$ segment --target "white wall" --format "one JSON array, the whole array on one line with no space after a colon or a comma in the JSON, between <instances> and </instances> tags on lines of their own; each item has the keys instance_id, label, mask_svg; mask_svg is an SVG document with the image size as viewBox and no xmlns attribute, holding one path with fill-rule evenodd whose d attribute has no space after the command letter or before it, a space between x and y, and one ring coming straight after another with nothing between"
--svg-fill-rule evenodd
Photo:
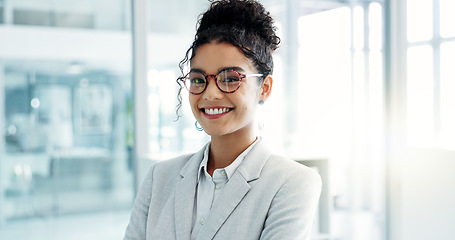
<instances>
[{"instance_id":1,"label":"white wall","mask_svg":"<svg viewBox=\"0 0 455 240\"><path fill-rule=\"evenodd\" d=\"M455 239L455 151L451 151L420 149L414 149L409 151L402 167L402 177L401 208L400 212L401 216L402 236L401 240Z\"/></svg>"}]
</instances>

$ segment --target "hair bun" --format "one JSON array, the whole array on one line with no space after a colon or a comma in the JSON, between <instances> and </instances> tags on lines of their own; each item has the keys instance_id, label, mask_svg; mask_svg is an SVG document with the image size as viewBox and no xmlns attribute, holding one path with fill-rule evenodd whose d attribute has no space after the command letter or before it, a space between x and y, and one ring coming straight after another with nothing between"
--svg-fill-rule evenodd
<instances>
[{"instance_id":1,"label":"hair bun","mask_svg":"<svg viewBox=\"0 0 455 240\"><path fill-rule=\"evenodd\" d=\"M272 51L278 48L281 39L276 34L276 28L273 19L268 11L264 8L262 4L252 0L221 0L221 1L213 1L208 11L203 14L199 22L199 26L196 35L211 28L216 28L222 26L227 26L236 29L243 29L250 34L256 34L265 41L267 45Z\"/></svg>"}]
</instances>

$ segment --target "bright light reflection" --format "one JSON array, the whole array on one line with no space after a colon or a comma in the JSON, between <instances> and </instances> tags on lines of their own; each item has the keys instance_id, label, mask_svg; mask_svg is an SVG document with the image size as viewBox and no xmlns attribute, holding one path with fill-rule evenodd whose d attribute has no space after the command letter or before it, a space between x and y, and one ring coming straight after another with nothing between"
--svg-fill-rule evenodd
<instances>
[{"instance_id":1,"label":"bright light reflection","mask_svg":"<svg viewBox=\"0 0 455 240\"><path fill-rule=\"evenodd\" d=\"M376 3L371 3L369 6L369 31L370 35L369 39L370 49L373 50L377 50L382 49L382 6L380 3L374 2Z\"/></svg>"},{"instance_id":2,"label":"bright light reflection","mask_svg":"<svg viewBox=\"0 0 455 240\"><path fill-rule=\"evenodd\" d=\"M442 37L445 38L451 37L455 37L455 29L454 25L455 21L455 16L454 12L455 8L455 1L453 0L440 0L440 32Z\"/></svg>"},{"instance_id":3,"label":"bright light reflection","mask_svg":"<svg viewBox=\"0 0 455 240\"><path fill-rule=\"evenodd\" d=\"M377 141L375 146L380 146L383 132L383 94L384 88L383 90L382 57L382 52L378 51L371 51L369 58L370 62L369 81L368 100L369 98L369 109L370 133L374 136L371 141Z\"/></svg>"},{"instance_id":4,"label":"bright light reflection","mask_svg":"<svg viewBox=\"0 0 455 240\"><path fill-rule=\"evenodd\" d=\"M348 125L350 108L351 92L351 55L350 51L351 43L351 10L348 6L341 8L304 16L299 19L299 40L300 44L299 55L299 75L298 124L297 128L300 136L306 136L299 139L296 151L305 150L305 154L312 155L326 154L334 149L346 149L350 146L346 139L349 132Z\"/></svg>"},{"instance_id":5,"label":"bright light reflection","mask_svg":"<svg viewBox=\"0 0 455 240\"><path fill-rule=\"evenodd\" d=\"M449 42L441 44L441 70L440 93L440 139L440 147L445 148L451 149L455 149L455 80L455 68L452 66L455 61L455 42Z\"/></svg>"},{"instance_id":6,"label":"bright light reflection","mask_svg":"<svg viewBox=\"0 0 455 240\"><path fill-rule=\"evenodd\" d=\"M432 37L432 32L433 30L432 25L433 21L432 17L433 1L431 0L407 0L407 36L409 42L414 42L430 40Z\"/></svg>"},{"instance_id":7,"label":"bright light reflection","mask_svg":"<svg viewBox=\"0 0 455 240\"><path fill-rule=\"evenodd\" d=\"M32 108L36 108L35 109L39 108L40 104L40 100L38 98L34 98L31 100L31 104Z\"/></svg>"},{"instance_id":8,"label":"bright light reflection","mask_svg":"<svg viewBox=\"0 0 455 240\"><path fill-rule=\"evenodd\" d=\"M433 98L434 94L433 77L433 56L432 47L428 45L424 45L424 46L412 47L408 49L407 60L408 61L407 72L408 76L407 81L407 102L408 144L415 147L430 147L434 138L433 126L434 122L433 115L434 117L433 106L434 102Z\"/></svg>"},{"instance_id":9,"label":"bright light reflection","mask_svg":"<svg viewBox=\"0 0 455 240\"><path fill-rule=\"evenodd\" d=\"M363 49L364 47L364 11L363 7L359 6L355 6L353 10L353 44L355 49L358 50Z\"/></svg>"},{"instance_id":10,"label":"bright light reflection","mask_svg":"<svg viewBox=\"0 0 455 240\"><path fill-rule=\"evenodd\" d=\"M150 70L148 73L148 78L147 80L148 86L152 88L157 87L159 82L158 83L159 71L155 70Z\"/></svg>"}]
</instances>

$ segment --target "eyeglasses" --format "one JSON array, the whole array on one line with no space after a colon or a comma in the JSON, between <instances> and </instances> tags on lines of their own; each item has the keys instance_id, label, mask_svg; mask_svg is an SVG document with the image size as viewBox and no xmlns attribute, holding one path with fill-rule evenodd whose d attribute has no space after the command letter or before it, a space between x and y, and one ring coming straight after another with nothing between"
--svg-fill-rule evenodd
<instances>
[{"instance_id":1,"label":"eyeglasses","mask_svg":"<svg viewBox=\"0 0 455 240\"><path fill-rule=\"evenodd\" d=\"M214 78L218 89L225 93L232 93L236 91L240 86L243 79L249 77L260 77L264 74L243 74L233 69L227 69L221 71L216 75L207 75L197 71L190 71L182 80L187 90L192 94L197 95L203 93L206 89L209 82L209 78Z\"/></svg>"}]
</instances>

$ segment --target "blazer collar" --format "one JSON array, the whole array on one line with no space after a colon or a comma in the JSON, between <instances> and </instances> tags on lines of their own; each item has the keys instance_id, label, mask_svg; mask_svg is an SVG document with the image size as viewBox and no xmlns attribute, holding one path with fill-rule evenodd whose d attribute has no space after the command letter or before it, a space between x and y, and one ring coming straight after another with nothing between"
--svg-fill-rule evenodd
<instances>
[{"instance_id":1,"label":"blazer collar","mask_svg":"<svg viewBox=\"0 0 455 240\"><path fill-rule=\"evenodd\" d=\"M198 236L198 240L212 239L216 233L248 192L251 188L249 182L258 179L263 168L271 154L262 137L251 150L228 182L215 203L209 215L206 220L206 224L201 229ZM177 240L189 239L191 234L192 220L194 204L194 200L196 195L197 177L199 166L202 160L205 147L192 156L180 172L182 179L177 183L175 197L175 224Z\"/></svg>"},{"instance_id":2,"label":"blazer collar","mask_svg":"<svg viewBox=\"0 0 455 240\"><path fill-rule=\"evenodd\" d=\"M271 153L265 140L261 137L245 158L241 165L238 167L237 171L240 172L247 182L257 179L259 176L261 171L271 154ZM184 178L188 177L197 179L197 175L199 170L199 167L204 155L204 152L210 143L209 142L200 150L193 155L182 169L179 174Z\"/></svg>"},{"instance_id":3,"label":"blazer collar","mask_svg":"<svg viewBox=\"0 0 455 240\"><path fill-rule=\"evenodd\" d=\"M250 152L245 158L244 162L239 166L237 170L243 177L245 181L249 182L258 178L259 178L261 172L264 166L269 158L271 154L270 150L265 140L261 138Z\"/></svg>"},{"instance_id":4,"label":"blazer collar","mask_svg":"<svg viewBox=\"0 0 455 240\"><path fill-rule=\"evenodd\" d=\"M205 240L212 239L227 219L249 191L251 187L249 182L258 179L263 168L271 154L263 140L261 138L259 141L245 158L244 160L232 177L225 186L224 190L220 194L217 200L214 204L205 224L201 229L198 236L197 240Z\"/></svg>"},{"instance_id":5,"label":"blazer collar","mask_svg":"<svg viewBox=\"0 0 455 240\"><path fill-rule=\"evenodd\" d=\"M204 155L204 152L210 143L209 141L202 149L201 149L192 156L185 165L180 172L180 175L185 178L186 177L193 177L197 178L197 174L199 167ZM196 173L196 176L193 175L195 175Z\"/></svg>"},{"instance_id":6,"label":"blazer collar","mask_svg":"<svg viewBox=\"0 0 455 240\"><path fill-rule=\"evenodd\" d=\"M182 179L177 183L175 191L175 218L176 240L184 240L189 239L191 234L192 220L194 204L194 200L196 195L197 177L197 172L199 168L200 163L202 160L205 147L199 151L192 156L185 165L180 172Z\"/></svg>"}]
</instances>

